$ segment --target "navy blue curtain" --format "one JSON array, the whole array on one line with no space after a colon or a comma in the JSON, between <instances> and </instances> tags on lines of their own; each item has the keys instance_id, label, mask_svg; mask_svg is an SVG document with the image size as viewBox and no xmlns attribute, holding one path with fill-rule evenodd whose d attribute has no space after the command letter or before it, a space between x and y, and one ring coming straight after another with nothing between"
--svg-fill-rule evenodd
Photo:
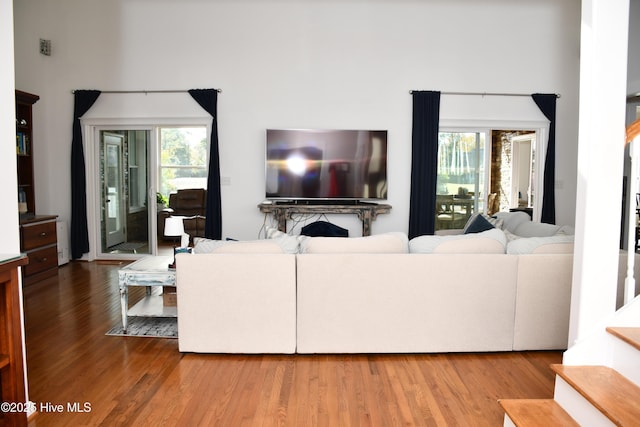
<instances>
[{"instance_id":1,"label":"navy blue curtain","mask_svg":"<svg viewBox=\"0 0 640 427\"><path fill-rule=\"evenodd\" d=\"M205 237L220 240L222 235L221 195L220 190L220 180L219 149L217 123L217 98L218 92L214 89L191 89L188 92L201 107L207 111L212 117L212 131L210 141L210 151L207 184L206 215L205 224Z\"/></svg>"},{"instance_id":2,"label":"navy blue curtain","mask_svg":"<svg viewBox=\"0 0 640 427\"><path fill-rule=\"evenodd\" d=\"M81 126L80 125L80 119L92 106L102 92L95 90L76 90L74 93L74 112L72 128L71 163L71 212L70 235L70 254L72 259L76 259L81 258L83 254L89 252L89 245L87 221L86 198L86 175Z\"/></svg>"},{"instance_id":3,"label":"navy blue curtain","mask_svg":"<svg viewBox=\"0 0 640 427\"><path fill-rule=\"evenodd\" d=\"M413 91L412 155L409 224L409 238L435 233L435 215L438 143L440 92L434 91Z\"/></svg>"},{"instance_id":4,"label":"navy blue curtain","mask_svg":"<svg viewBox=\"0 0 640 427\"><path fill-rule=\"evenodd\" d=\"M533 100L545 116L550 121L549 132L549 136L544 166L543 187L543 195L541 217L541 222L555 224L555 143L556 99L557 101L557 94L531 94Z\"/></svg>"}]
</instances>

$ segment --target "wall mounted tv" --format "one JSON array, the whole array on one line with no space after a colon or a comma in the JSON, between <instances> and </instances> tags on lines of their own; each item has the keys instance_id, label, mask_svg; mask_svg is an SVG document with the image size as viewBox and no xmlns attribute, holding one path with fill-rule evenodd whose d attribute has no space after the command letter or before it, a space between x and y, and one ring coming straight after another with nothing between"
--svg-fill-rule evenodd
<instances>
[{"instance_id":1,"label":"wall mounted tv","mask_svg":"<svg viewBox=\"0 0 640 427\"><path fill-rule=\"evenodd\" d=\"M266 198L271 199L294 200L387 200L387 130L334 130L268 129L266 133Z\"/></svg>"}]
</instances>

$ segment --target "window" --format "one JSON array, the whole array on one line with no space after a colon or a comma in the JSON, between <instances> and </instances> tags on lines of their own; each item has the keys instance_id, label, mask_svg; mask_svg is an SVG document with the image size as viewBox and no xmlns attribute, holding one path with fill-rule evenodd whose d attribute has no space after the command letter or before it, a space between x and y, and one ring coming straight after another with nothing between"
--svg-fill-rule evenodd
<instances>
[{"instance_id":1,"label":"window","mask_svg":"<svg viewBox=\"0 0 640 427\"><path fill-rule=\"evenodd\" d=\"M207 182L207 161L208 157L206 127L159 127L160 148L159 153L160 158L159 165L159 192L165 196L180 189L197 188L206 188Z\"/></svg>"},{"instance_id":2,"label":"window","mask_svg":"<svg viewBox=\"0 0 640 427\"><path fill-rule=\"evenodd\" d=\"M438 159L436 189L436 230L452 228L462 228L473 212L483 211L484 202L486 198L485 149L487 137L485 132L455 132L439 132L438 147Z\"/></svg>"},{"instance_id":3,"label":"window","mask_svg":"<svg viewBox=\"0 0 640 427\"><path fill-rule=\"evenodd\" d=\"M502 128L478 128L458 126L448 128L443 126L439 134L436 199L436 230L448 228L462 228L471 214L475 212L493 213L498 211L521 210L530 213L535 219L539 212L539 202L542 197L542 182L544 166L535 160L545 152L543 129L534 127Z\"/></svg>"}]
</instances>

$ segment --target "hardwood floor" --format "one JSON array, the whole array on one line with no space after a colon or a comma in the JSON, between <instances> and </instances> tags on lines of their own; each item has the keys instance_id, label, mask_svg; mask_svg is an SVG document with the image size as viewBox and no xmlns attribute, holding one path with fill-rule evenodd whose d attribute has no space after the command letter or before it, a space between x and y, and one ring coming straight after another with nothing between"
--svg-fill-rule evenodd
<instances>
[{"instance_id":1,"label":"hardwood floor","mask_svg":"<svg viewBox=\"0 0 640 427\"><path fill-rule=\"evenodd\" d=\"M274 426L502 426L504 413L497 401L501 398L552 398L554 375L548 365L561 362L561 352L523 352L476 354L327 355L204 355L179 353L176 339L105 337L105 332L121 320L117 279L118 265L73 262L60 268L58 276L27 287L24 292L28 374L30 400L36 403L39 412L31 418L29 426L107 425ZM62 405L62 412L50 412L56 405Z\"/></svg>"}]
</instances>

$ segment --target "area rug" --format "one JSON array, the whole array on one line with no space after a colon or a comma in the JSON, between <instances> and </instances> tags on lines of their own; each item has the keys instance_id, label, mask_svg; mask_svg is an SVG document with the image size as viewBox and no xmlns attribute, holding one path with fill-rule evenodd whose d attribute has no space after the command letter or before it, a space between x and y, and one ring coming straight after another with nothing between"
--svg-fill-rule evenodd
<instances>
[{"instance_id":1,"label":"area rug","mask_svg":"<svg viewBox=\"0 0 640 427\"><path fill-rule=\"evenodd\" d=\"M148 337L173 338L178 338L177 317L136 317L128 317L128 326L126 334L123 332L121 323L117 325L108 331L105 335L114 336L125 336Z\"/></svg>"}]
</instances>

